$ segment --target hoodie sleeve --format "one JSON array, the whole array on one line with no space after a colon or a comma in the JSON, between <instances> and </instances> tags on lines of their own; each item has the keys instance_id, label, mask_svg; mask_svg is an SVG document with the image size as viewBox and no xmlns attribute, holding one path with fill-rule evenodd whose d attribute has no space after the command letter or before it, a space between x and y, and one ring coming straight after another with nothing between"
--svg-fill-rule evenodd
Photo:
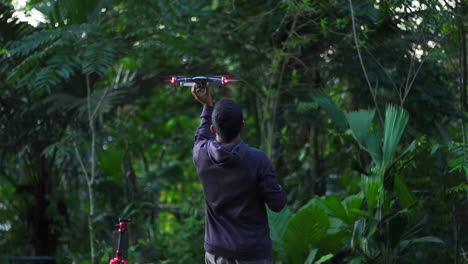
<instances>
[{"instance_id":1,"label":"hoodie sleeve","mask_svg":"<svg viewBox=\"0 0 468 264\"><path fill-rule=\"evenodd\" d=\"M211 132L210 127L212 123L212 119L211 117L214 107L206 105L204 105L203 110L200 116L201 117L201 121L199 126L195 134L195 142L193 152L193 157L195 164L198 157L198 153L200 149L203 144L206 144L207 141L210 140L214 139L215 134Z\"/></svg>"},{"instance_id":2,"label":"hoodie sleeve","mask_svg":"<svg viewBox=\"0 0 468 264\"><path fill-rule=\"evenodd\" d=\"M285 207L287 200L286 193L282 186L278 184L277 180L270 161L265 154L263 162L263 166L261 174L259 178L259 189L264 199L264 201L272 211L277 212L281 211Z\"/></svg>"}]
</instances>

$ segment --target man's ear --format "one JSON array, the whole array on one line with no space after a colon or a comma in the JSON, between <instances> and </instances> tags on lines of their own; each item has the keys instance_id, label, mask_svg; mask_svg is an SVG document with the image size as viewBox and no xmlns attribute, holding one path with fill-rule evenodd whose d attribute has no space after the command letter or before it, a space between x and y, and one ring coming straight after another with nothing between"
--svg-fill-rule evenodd
<instances>
[{"instance_id":1,"label":"man's ear","mask_svg":"<svg viewBox=\"0 0 468 264\"><path fill-rule=\"evenodd\" d=\"M210 125L210 130L212 133L216 133L216 129L214 125Z\"/></svg>"}]
</instances>

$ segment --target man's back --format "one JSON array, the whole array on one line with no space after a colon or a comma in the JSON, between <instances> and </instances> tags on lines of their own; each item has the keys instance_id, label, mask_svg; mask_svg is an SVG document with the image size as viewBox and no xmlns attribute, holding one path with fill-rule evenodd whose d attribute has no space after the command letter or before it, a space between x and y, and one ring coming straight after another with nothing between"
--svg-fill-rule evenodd
<instances>
[{"instance_id":1,"label":"man's back","mask_svg":"<svg viewBox=\"0 0 468 264\"><path fill-rule=\"evenodd\" d=\"M205 250L213 255L242 260L254 260L271 258L271 245L265 203L274 211L279 211L286 205L286 195L283 189L278 185L269 160L263 151L249 147L239 139L227 144L222 144L214 140L214 135L209 129L213 107L205 106L202 115L202 121L196 135L193 156L199 177L203 185L206 204Z\"/></svg>"}]
</instances>

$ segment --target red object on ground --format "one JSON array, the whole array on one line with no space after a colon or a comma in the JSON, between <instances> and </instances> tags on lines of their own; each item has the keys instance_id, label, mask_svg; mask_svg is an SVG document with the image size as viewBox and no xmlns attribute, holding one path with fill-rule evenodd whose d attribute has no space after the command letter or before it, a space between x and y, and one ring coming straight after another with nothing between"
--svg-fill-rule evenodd
<instances>
[{"instance_id":1,"label":"red object on ground","mask_svg":"<svg viewBox=\"0 0 468 264\"><path fill-rule=\"evenodd\" d=\"M125 231L126 227L126 226L125 222L121 222L120 221L119 226L118 232L121 233Z\"/></svg>"},{"instance_id":2,"label":"red object on ground","mask_svg":"<svg viewBox=\"0 0 468 264\"><path fill-rule=\"evenodd\" d=\"M129 263L125 260L120 257L122 256L116 256L116 257L110 260L109 264L127 264Z\"/></svg>"},{"instance_id":3,"label":"red object on ground","mask_svg":"<svg viewBox=\"0 0 468 264\"><path fill-rule=\"evenodd\" d=\"M118 244L115 257L109 261L109 264L128 264L128 262L122 258L122 248L123 236L126 229L126 222L130 222L131 221L130 219L120 218L119 219L119 224L116 225L118 228L119 235Z\"/></svg>"}]
</instances>

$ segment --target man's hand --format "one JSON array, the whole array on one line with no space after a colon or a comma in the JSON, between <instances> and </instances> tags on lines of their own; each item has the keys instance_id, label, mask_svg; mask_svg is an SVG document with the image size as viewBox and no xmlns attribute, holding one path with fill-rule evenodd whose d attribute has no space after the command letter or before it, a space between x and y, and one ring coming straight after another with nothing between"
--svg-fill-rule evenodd
<instances>
[{"instance_id":1,"label":"man's hand","mask_svg":"<svg viewBox=\"0 0 468 264\"><path fill-rule=\"evenodd\" d=\"M209 91L209 87L207 85L205 93L201 94L199 93L201 90L195 83L192 87L191 92L195 99L204 105L213 106L213 104L211 95Z\"/></svg>"}]
</instances>

